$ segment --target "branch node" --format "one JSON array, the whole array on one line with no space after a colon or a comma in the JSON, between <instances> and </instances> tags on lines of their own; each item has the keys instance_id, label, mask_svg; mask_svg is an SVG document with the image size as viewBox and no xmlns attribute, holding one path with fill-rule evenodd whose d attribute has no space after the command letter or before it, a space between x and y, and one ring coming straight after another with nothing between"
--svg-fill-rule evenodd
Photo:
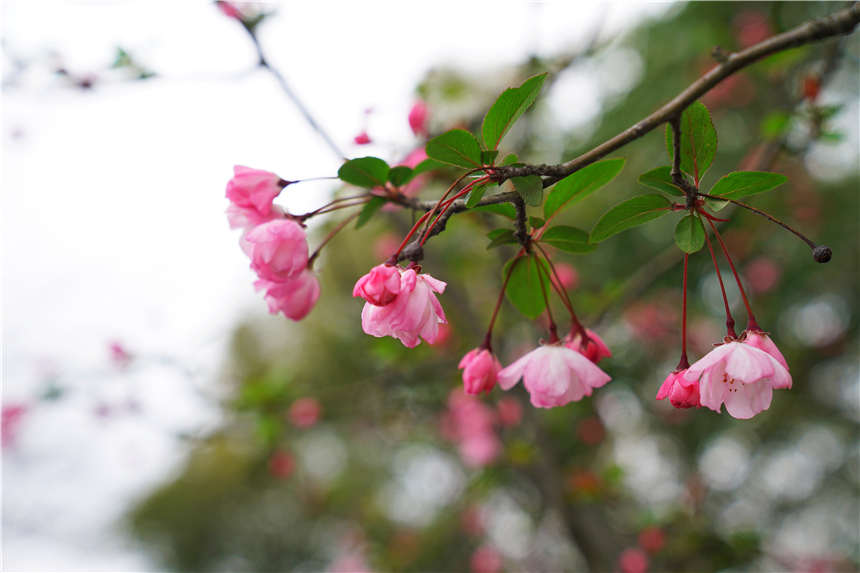
<instances>
[{"instance_id":1,"label":"branch node","mask_svg":"<svg viewBox=\"0 0 860 573\"><path fill-rule=\"evenodd\" d=\"M727 52L719 45L715 45L710 54L712 58L716 61L721 64L725 63L728 61L731 54Z\"/></svg>"}]
</instances>

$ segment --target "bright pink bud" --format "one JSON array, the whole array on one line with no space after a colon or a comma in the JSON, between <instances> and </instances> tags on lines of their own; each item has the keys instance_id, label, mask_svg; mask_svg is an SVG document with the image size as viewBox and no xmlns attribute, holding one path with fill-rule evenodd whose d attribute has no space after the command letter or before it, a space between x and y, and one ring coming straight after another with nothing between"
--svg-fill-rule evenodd
<instances>
[{"instance_id":1,"label":"bright pink bud","mask_svg":"<svg viewBox=\"0 0 860 573\"><path fill-rule=\"evenodd\" d=\"M428 134L426 125L428 114L428 105L423 101L418 100L414 105L410 111L408 117L409 124L413 132L417 136Z\"/></svg>"},{"instance_id":2,"label":"bright pink bud","mask_svg":"<svg viewBox=\"0 0 860 573\"><path fill-rule=\"evenodd\" d=\"M286 317L296 321L303 319L312 310L320 296L320 284L315 274L310 269L306 269L300 274L294 278L279 282L270 281L263 279L259 280L254 283L257 291L266 290L265 299L272 315L282 311Z\"/></svg>"},{"instance_id":3,"label":"bright pink bud","mask_svg":"<svg viewBox=\"0 0 860 573\"><path fill-rule=\"evenodd\" d=\"M371 143L371 140L365 130L358 135L354 138L354 142L359 145L363 145Z\"/></svg>"},{"instance_id":4,"label":"bright pink bud","mask_svg":"<svg viewBox=\"0 0 860 573\"><path fill-rule=\"evenodd\" d=\"M226 196L235 206L243 208L252 208L256 210L262 215L268 215L272 207L273 199L278 196L283 188L290 183L270 172L237 165L234 168L234 177L227 183Z\"/></svg>"},{"instance_id":5,"label":"bright pink bud","mask_svg":"<svg viewBox=\"0 0 860 573\"><path fill-rule=\"evenodd\" d=\"M497 374L502 368L500 362L491 351L485 348L473 349L465 355L460 362L458 368L464 369L463 376L464 389L467 394L479 395L482 391L488 393L495 386Z\"/></svg>"},{"instance_id":6,"label":"bright pink bud","mask_svg":"<svg viewBox=\"0 0 860 573\"><path fill-rule=\"evenodd\" d=\"M530 352L502 370L497 374L499 385L505 390L510 390L521 378L530 395L532 406L544 408L562 406L572 401L577 401L592 394L593 389L605 385L611 378L584 355L560 344L541 346Z\"/></svg>"},{"instance_id":7,"label":"bright pink bud","mask_svg":"<svg viewBox=\"0 0 860 573\"><path fill-rule=\"evenodd\" d=\"M372 268L370 272L359 279L354 287L353 296L356 297L360 296L370 304L381 307L390 304L401 291L401 273L395 265L380 264Z\"/></svg>"},{"instance_id":8,"label":"bright pink bud","mask_svg":"<svg viewBox=\"0 0 860 573\"><path fill-rule=\"evenodd\" d=\"M599 336L588 328L584 329L588 338L583 337L581 331L572 336L569 334L564 340L565 346L582 354L596 364L603 358L607 358L612 356L611 352Z\"/></svg>"},{"instance_id":9,"label":"bright pink bud","mask_svg":"<svg viewBox=\"0 0 860 573\"><path fill-rule=\"evenodd\" d=\"M239 20L243 20L243 15L233 3L228 1L218 0L216 3L218 7L226 16Z\"/></svg>"},{"instance_id":10,"label":"bright pink bud","mask_svg":"<svg viewBox=\"0 0 860 573\"><path fill-rule=\"evenodd\" d=\"M475 550L470 559L470 568L472 573L497 573L501 571L503 566L503 559L500 553L491 547L483 546Z\"/></svg>"},{"instance_id":11,"label":"bright pink bud","mask_svg":"<svg viewBox=\"0 0 860 573\"><path fill-rule=\"evenodd\" d=\"M729 414L737 419L747 419L769 408L772 399L773 389L791 388L792 380L786 368L775 357L751 344L739 342L734 340L719 346L688 368L684 377L685 381L698 381L701 405L719 412L724 403ZM762 340L753 338L755 344L767 344Z\"/></svg>"},{"instance_id":12,"label":"bright pink bud","mask_svg":"<svg viewBox=\"0 0 860 573\"><path fill-rule=\"evenodd\" d=\"M671 372L661 386L656 397L657 400L662 400L669 397L672 405L676 408L683 409L695 407L701 408L699 388L699 382L696 380L691 381L683 379L687 369Z\"/></svg>"},{"instance_id":13,"label":"bright pink bud","mask_svg":"<svg viewBox=\"0 0 860 573\"><path fill-rule=\"evenodd\" d=\"M250 244L251 267L261 279L278 282L297 277L306 268L308 261L308 246L304 229L294 219L276 219L250 229L243 238Z\"/></svg>"},{"instance_id":14,"label":"bright pink bud","mask_svg":"<svg viewBox=\"0 0 860 573\"><path fill-rule=\"evenodd\" d=\"M321 409L319 403L313 397L306 397L298 399L292 403L289 409L288 414L289 419L293 426L297 428L303 429L311 427L315 425L319 419Z\"/></svg>"},{"instance_id":15,"label":"bright pink bud","mask_svg":"<svg viewBox=\"0 0 860 573\"><path fill-rule=\"evenodd\" d=\"M419 275L412 269L400 272L400 290L395 299L385 306L377 306L366 302L362 312L362 326L365 333L378 337L391 336L400 340L406 346L412 348L419 344L422 338L432 345L436 340L438 333L438 324L447 322L443 310L434 293L443 293L447 283L435 279L426 274Z\"/></svg>"}]
</instances>

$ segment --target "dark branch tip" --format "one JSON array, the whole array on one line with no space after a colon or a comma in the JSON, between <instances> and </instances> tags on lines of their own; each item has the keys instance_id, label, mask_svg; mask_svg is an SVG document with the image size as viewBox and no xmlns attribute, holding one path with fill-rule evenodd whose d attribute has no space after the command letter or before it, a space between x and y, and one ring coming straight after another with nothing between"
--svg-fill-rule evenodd
<instances>
[{"instance_id":1,"label":"dark branch tip","mask_svg":"<svg viewBox=\"0 0 860 573\"><path fill-rule=\"evenodd\" d=\"M826 263L830 261L832 257L832 250L828 247L824 245L818 245L813 250L813 257L816 262L821 263Z\"/></svg>"}]
</instances>

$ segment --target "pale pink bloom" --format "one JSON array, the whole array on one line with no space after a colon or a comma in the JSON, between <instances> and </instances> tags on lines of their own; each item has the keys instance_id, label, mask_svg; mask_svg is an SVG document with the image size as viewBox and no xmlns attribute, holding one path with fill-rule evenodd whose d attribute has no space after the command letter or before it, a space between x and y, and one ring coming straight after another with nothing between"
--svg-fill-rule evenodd
<instances>
[{"instance_id":1,"label":"pale pink bloom","mask_svg":"<svg viewBox=\"0 0 860 573\"><path fill-rule=\"evenodd\" d=\"M585 331L587 335L588 339L582 336L581 332L577 332L574 336L568 335L564 340L565 346L582 354L594 363L598 363L603 358L607 358L612 356L611 352L599 336L591 330L586 328Z\"/></svg>"},{"instance_id":2,"label":"pale pink bloom","mask_svg":"<svg viewBox=\"0 0 860 573\"><path fill-rule=\"evenodd\" d=\"M432 345L436 340L438 333L438 324L447 322L443 310L434 293L443 293L447 283L435 279L426 274L419 275L412 269L401 271L400 278L401 282L400 291L392 302L383 307L366 303L362 312L362 326L365 333L378 337L391 336L400 340L406 346L412 348L420 344L422 338Z\"/></svg>"},{"instance_id":3,"label":"pale pink bloom","mask_svg":"<svg viewBox=\"0 0 860 573\"><path fill-rule=\"evenodd\" d=\"M365 145L371 143L371 140L368 135L366 131L364 131L354 138L354 142L359 145Z\"/></svg>"},{"instance_id":4,"label":"pale pink bloom","mask_svg":"<svg viewBox=\"0 0 860 573\"><path fill-rule=\"evenodd\" d=\"M538 347L502 370L498 374L499 385L505 390L509 390L522 378L526 389L531 397L531 402L535 407L548 408L564 405L591 395L593 390L606 384L611 378L584 355L560 344L552 344Z\"/></svg>"},{"instance_id":5,"label":"pale pink bloom","mask_svg":"<svg viewBox=\"0 0 860 573\"><path fill-rule=\"evenodd\" d=\"M696 407L697 409L701 407L700 399L699 384L697 380L688 380L684 379L687 369L671 372L661 386L656 397L657 400L662 400L669 397L672 405L676 408L683 409Z\"/></svg>"},{"instance_id":6,"label":"pale pink bloom","mask_svg":"<svg viewBox=\"0 0 860 573\"><path fill-rule=\"evenodd\" d=\"M773 389L790 388L792 384L791 377L787 370L775 357L752 345L733 340L719 346L690 367L683 378L688 381L699 381L700 404L720 413L722 404L725 404L729 415L739 419L747 419L769 408L772 399Z\"/></svg>"},{"instance_id":7,"label":"pale pink bloom","mask_svg":"<svg viewBox=\"0 0 860 573\"><path fill-rule=\"evenodd\" d=\"M498 456L501 450L501 443L494 433L488 432L482 432L468 437L459 443L458 448L461 459L466 466L476 468L480 468L490 465Z\"/></svg>"},{"instance_id":8,"label":"pale pink bloom","mask_svg":"<svg viewBox=\"0 0 860 573\"><path fill-rule=\"evenodd\" d=\"M321 410L320 406L316 399L309 397L296 399L290 406L288 413L289 420L295 428L305 429L313 426L318 422Z\"/></svg>"},{"instance_id":9,"label":"pale pink bloom","mask_svg":"<svg viewBox=\"0 0 860 573\"><path fill-rule=\"evenodd\" d=\"M226 197L237 207L256 209L261 215L267 215L271 209L273 200L289 182L285 181L275 174L270 172L237 165L234 168L234 177L228 182L226 190Z\"/></svg>"},{"instance_id":10,"label":"pale pink bloom","mask_svg":"<svg viewBox=\"0 0 860 573\"><path fill-rule=\"evenodd\" d=\"M308 246L305 232L299 223L291 219L276 219L250 229L245 235L244 239L250 244L248 255L251 259L251 267L258 275L262 279L279 282L296 277L303 272L308 262Z\"/></svg>"},{"instance_id":11,"label":"pale pink bloom","mask_svg":"<svg viewBox=\"0 0 860 573\"><path fill-rule=\"evenodd\" d=\"M466 393L476 395L482 392L488 393L495 386L497 373L502 369L500 362L490 350L485 348L478 348L467 353L459 363L458 368L464 369L463 376L464 389Z\"/></svg>"},{"instance_id":12,"label":"pale pink bloom","mask_svg":"<svg viewBox=\"0 0 860 573\"><path fill-rule=\"evenodd\" d=\"M621 552L618 559L618 567L622 573L647 573L650 564L650 560L646 552L637 547L629 547Z\"/></svg>"},{"instance_id":13,"label":"pale pink bloom","mask_svg":"<svg viewBox=\"0 0 860 573\"><path fill-rule=\"evenodd\" d=\"M314 307L320 296L320 284L315 274L310 269L306 269L300 274L294 278L279 282L262 279L255 282L254 284L257 291L266 290L265 299L272 315L282 311L286 317L296 321L303 319Z\"/></svg>"},{"instance_id":14,"label":"pale pink bloom","mask_svg":"<svg viewBox=\"0 0 860 573\"><path fill-rule=\"evenodd\" d=\"M287 217L284 209L274 204L266 215L262 214L255 207L239 207L231 203L226 212L231 230L241 228L247 230L259 225L275 219L281 219Z\"/></svg>"},{"instance_id":15,"label":"pale pink bloom","mask_svg":"<svg viewBox=\"0 0 860 573\"><path fill-rule=\"evenodd\" d=\"M472 573L497 573L502 570L503 564L503 559L501 554L496 550L487 546L482 546L475 550L470 559L470 568Z\"/></svg>"},{"instance_id":16,"label":"pale pink bloom","mask_svg":"<svg viewBox=\"0 0 860 573\"><path fill-rule=\"evenodd\" d=\"M419 101L415 103L409 113L408 118L409 124L413 132L417 136L427 134L427 129L428 105L423 101Z\"/></svg>"},{"instance_id":17,"label":"pale pink bloom","mask_svg":"<svg viewBox=\"0 0 860 573\"><path fill-rule=\"evenodd\" d=\"M360 278L355 285L353 293L354 298L360 296L369 303L376 306L386 306L394 300L400 292L401 286L401 273L395 265L381 264L372 268L369 273Z\"/></svg>"},{"instance_id":18,"label":"pale pink bloom","mask_svg":"<svg viewBox=\"0 0 860 573\"><path fill-rule=\"evenodd\" d=\"M484 467L495 461L502 449L502 445L497 436L494 428L496 417L492 409L474 396L465 394L458 390L454 390L449 397L449 406L447 415L450 425L448 438L458 444L458 449L461 459L466 466L473 467Z\"/></svg>"},{"instance_id":19,"label":"pale pink bloom","mask_svg":"<svg viewBox=\"0 0 860 573\"><path fill-rule=\"evenodd\" d=\"M759 331L754 331L746 330L739 339L739 341L763 351L771 356L779 362L786 370L790 370L784 357L776 346L766 333Z\"/></svg>"}]
</instances>

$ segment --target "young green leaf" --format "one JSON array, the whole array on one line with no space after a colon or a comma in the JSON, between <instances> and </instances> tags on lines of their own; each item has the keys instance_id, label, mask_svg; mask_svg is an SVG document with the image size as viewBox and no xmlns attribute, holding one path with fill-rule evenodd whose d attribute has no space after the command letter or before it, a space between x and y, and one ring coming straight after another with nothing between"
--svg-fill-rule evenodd
<instances>
[{"instance_id":1,"label":"young green leaf","mask_svg":"<svg viewBox=\"0 0 860 573\"><path fill-rule=\"evenodd\" d=\"M683 218L677 224L674 235L675 241L679 248L686 253L691 254L697 252L703 247L705 240L705 230L700 218L691 213Z\"/></svg>"},{"instance_id":2,"label":"young green leaf","mask_svg":"<svg viewBox=\"0 0 860 573\"><path fill-rule=\"evenodd\" d=\"M541 314L546 307L546 301L549 297L551 285L546 264L539 257L533 256L515 258L507 263L502 272L503 279L508 275L511 265L515 265L511 273L506 292L509 301L523 314L530 319L534 320Z\"/></svg>"},{"instance_id":3,"label":"young green leaf","mask_svg":"<svg viewBox=\"0 0 860 573\"><path fill-rule=\"evenodd\" d=\"M485 116L482 127L482 135L486 147L491 150L496 150L501 141L512 126L533 102L537 96L546 78L546 72L526 80L520 87L507 89L501 94Z\"/></svg>"},{"instance_id":4,"label":"young green leaf","mask_svg":"<svg viewBox=\"0 0 860 573\"><path fill-rule=\"evenodd\" d=\"M513 177L510 179L515 189L527 205L537 207L541 204L543 193L543 182L541 177L537 175L530 175L523 177Z\"/></svg>"},{"instance_id":5,"label":"young green leaf","mask_svg":"<svg viewBox=\"0 0 860 573\"><path fill-rule=\"evenodd\" d=\"M604 214L595 225L590 234L590 242L599 243L617 233L660 217L670 212L672 204L669 200L660 195L650 194L629 199L617 205Z\"/></svg>"},{"instance_id":6,"label":"young green leaf","mask_svg":"<svg viewBox=\"0 0 860 573\"><path fill-rule=\"evenodd\" d=\"M672 183L671 170L671 166L662 166L639 176L638 181L644 185L664 192L676 196L684 196L684 192Z\"/></svg>"},{"instance_id":7,"label":"young green leaf","mask_svg":"<svg viewBox=\"0 0 860 573\"><path fill-rule=\"evenodd\" d=\"M516 218L516 210L514 206L509 203L500 203L498 204L493 204L476 207L471 210L473 211L488 212L500 215L508 218L512 220Z\"/></svg>"},{"instance_id":8,"label":"young green leaf","mask_svg":"<svg viewBox=\"0 0 860 573\"><path fill-rule=\"evenodd\" d=\"M423 173L436 170L447 166L443 163L439 162L432 159L426 159L417 165L413 170L413 177L417 177L419 175Z\"/></svg>"},{"instance_id":9,"label":"young green leaf","mask_svg":"<svg viewBox=\"0 0 860 573\"><path fill-rule=\"evenodd\" d=\"M537 217L529 217L528 220L529 226L533 229L537 229L543 226L545 222L544 220Z\"/></svg>"},{"instance_id":10,"label":"young green leaf","mask_svg":"<svg viewBox=\"0 0 860 573\"><path fill-rule=\"evenodd\" d=\"M582 169L557 182L548 195L544 208L544 215L547 220L557 212L566 209L579 202L610 182L619 174L625 163L625 158L614 158L597 162Z\"/></svg>"},{"instance_id":11,"label":"young green leaf","mask_svg":"<svg viewBox=\"0 0 860 573\"><path fill-rule=\"evenodd\" d=\"M373 216L387 201L384 197L374 197L364 205L356 221L355 229L358 229L365 225Z\"/></svg>"},{"instance_id":12,"label":"young green leaf","mask_svg":"<svg viewBox=\"0 0 860 573\"><path fill-rule=\"evenodd\" d=\"M589 234L584 230L569 226L555 226L546 230L541 237L539 242L546 243L560 250L571 253L580 254L586 254L594 251L598 248L597 244L589 242Z\"/></svg>"},{"instance_id":13,"label":"young green leaf","mask_svg":"<svg viewBox=\"0 0 860 573\"><path fill-rule=\"evenodd\" d=\"M723 197L729 199L735 199L768 191L788 181L788 177L782 174L767 172L760 172L742 171L728 174L719 180L707 194Z\"/></svg>"},{"instance_id":14,"label":"young green leaf","mask_svg":"<svg viewBox=\"0 0 860 573\"><path fill-rule=\"evenodd\" d=\"M490 250L505 244L514 244L518 242L514 235L514 231L511 229L497 229L486 234L491 241L486 248L486 250Z\"/></svg>"},{"instance_id":15,"label":"young green leaf","mask_svg":"<svg viewBox=\"0 0 860 573\"><path fill-rule=\"evenodd\" d=\"M475 186L465 198L465 203L467 208L471 208L477 205L480 201L484 195L488 187L488 184L481 184Z\"/></svg>"},{"instance_id":16,"label":"young green leaf","mask_svg":"<svg viewBox=\"0 0 860 573\"><path fill-rule=\"evenodd\" d=\"M456 129L444 133L432 139L426 144L425 151L429 158L466 169L470 169L482 166L481 159L481 150L477 141L471 133L462 129Z\"/></svg>"},{"instance_id":17,"label":"young green leaf","mask_svg":"<svg viewBox=\"0 0 860 573\"><path fill-rule=\"evenodd\" d=\"M693 177L697 188L701 180L713 161L716 153L718 144L717 135L708 110L705 105L697 100L683 112L681 118L681 170ZM666 132L666 142L670 160L674 158L673 134L671 125L667 125Z\"/></svg>"},{"instance_id":18,"label":"young green leaf","mask_svg":"<svg viewBox=\"0 0 860 573\"><path fill-rule=\"evenodd\" d=\"M481 160L482 164L487 165L492 165L499 153L496 149L491 151L481 151Z\"/></svg>"},{"instance_id":19,"label":"young green leaf","mask_svg":"<svg viewBox=\"0 0 860 573\"><path fill-rule=\"evenodd\" d=\"M413 177L413 170L406 166L397 166L390 169L388 176L388 180L396 187L402 186L410 181Z\"/></svg>"},{"instance_id":20,"label":"young green leaf","mask_svg":"<svg viewBox=\"0 0 860 573\"><path fill-rule=\"evenodd\" d=\"M359 187L370 188L382 186L387 181L390 169L387 163L381 159L374 157L364 157L348 161L342 165L338 171L338 177L345 182Z\"/></svg>"},{"instance_id":21,"label":"young green leaf","mask_svg":"<svg viewBox=\"0 0 860 573\"><path fill-rule=\"evenodd\" d=\"M518 156L512 153L506 155L499 164L499 166L505 166L510 165L516 163L518 160Z\"/></svg>"}]
</instances>

